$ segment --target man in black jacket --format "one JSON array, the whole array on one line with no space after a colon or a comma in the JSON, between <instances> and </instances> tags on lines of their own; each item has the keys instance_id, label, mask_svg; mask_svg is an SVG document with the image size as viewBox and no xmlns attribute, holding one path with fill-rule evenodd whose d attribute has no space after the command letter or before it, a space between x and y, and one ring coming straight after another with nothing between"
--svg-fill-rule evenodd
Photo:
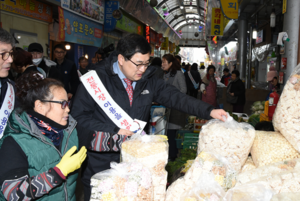
<instances>
[{"instance_id":1,"label":"man in black jacket","mask_svg":"<svg viewBox=\"0 0 300 201\"><path fill-rule=\"evenodd\" d=\"M199 100L190 97L182 93L173 86L167 84L161 79L155 78L155 66L149 66L151 47L145 38L136 34L131 34L119 40L116 52L111 53L109 57L102 61L96 69L97 74L110 95L119 106L133 119L147 121L148 119L152 102L156 102L166 106L172 108L207 119L212 118L222 119L222 115L226 115L225 111L221 110L216 110L210 105ZM90 183L90 178L96 173L110 168L110 161L120 162L120 144L129 136L134 135L131 131L118 128L94 100L82 84L78 88L73 104L72 115L78 122L77 127L80 143L88 148L88 159L86 168L82 171L82 180L84 187L85 201L89 200L91 192ZM132 83L133 91L133 98L127 94L131 94L126 91L128 78Z\"/></svg>"},{"instance_id":2,"label":"man in black jacket","mask_svg":"<svg viewBox=\"0 0 300 201\"><path fill-rule=\"evenodd\" d=\"M64 85L68 95L68 99L70 100L76 92L79 84L80 83L77 71L77 68L74 62L65 58L66 53L67 53L65 48L63 44L59 44L54 47L55 62L57 63L57 66L56 66L60 73L61 81L62 81Z\"/></svg>"}]
</instances>

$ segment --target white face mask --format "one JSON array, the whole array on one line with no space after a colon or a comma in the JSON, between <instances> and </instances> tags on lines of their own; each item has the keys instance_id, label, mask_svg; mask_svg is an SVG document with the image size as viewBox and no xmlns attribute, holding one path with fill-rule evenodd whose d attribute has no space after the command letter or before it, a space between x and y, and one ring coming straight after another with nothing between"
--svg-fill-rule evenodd
<instances>
[{"instance_id":1,"label":"white face mask","mask_svg":"<svg viewBox=\"0 0 300 201\"><path fill-rule=\"evenodd\" d=\"M42 59L43 58L39 58L37 59L33 59L32 61L34 65L39 65L41 63Z\"/></svg>"}]
</instances>

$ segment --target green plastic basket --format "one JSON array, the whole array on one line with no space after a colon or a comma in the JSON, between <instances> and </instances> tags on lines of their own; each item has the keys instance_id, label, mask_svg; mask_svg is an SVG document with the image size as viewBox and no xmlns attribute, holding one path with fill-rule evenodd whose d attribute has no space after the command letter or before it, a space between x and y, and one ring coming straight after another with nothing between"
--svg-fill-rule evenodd
<instances>
[{"instance_id":1,"label":"green plastic basket","mask_svg":"<svg viewBox=\"0 0 300 201\"><path fill-rule=\"evenodd\" d=\"M178 149L182 149L183 147L182 143L182 139L175 139L176 141L176 145Z\"/></svg>"},{"instance_id":2,"label":"green plastic basket","mask_svg":"<svg viewBox=\"0 0 300 201\"><path fill-rule=\"evenodd\" d=\"M184 141L190 141L195 142L193 141L198 141L199 137L199 133L185 133L184 136Z\"/></svg>"},{"instance_id":3,"label":"green plastic basket","mask_svg":"<svg viewBox=\"0 0 300 201\"><path fill-rule=\"evenodd\" d=\"M184 141L183 144L183 149L197 149L198 142Z\"/></svg>"}]
</instances>

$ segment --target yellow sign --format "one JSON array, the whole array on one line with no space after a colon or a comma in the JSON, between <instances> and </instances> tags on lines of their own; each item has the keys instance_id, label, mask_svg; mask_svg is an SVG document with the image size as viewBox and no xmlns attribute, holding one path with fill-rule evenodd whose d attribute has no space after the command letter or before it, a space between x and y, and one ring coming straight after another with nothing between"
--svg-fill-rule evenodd
<instances>
[{"instance_id":1,"label":"yellow sign","mask_svg":"<svg viewBox=\"0 0 300 201\"><path fill-rule=\"evenodd\" d=\"M164 37L164 42L162 42L161 46L161 50L168 50L169 48L169 42L168 37Z\"/></svg>"},{"instance_id":2,"label":"yellow sign","mask_svg":"<svg viewBox=\"0 0 300 201\"><path fill-rule=\"evenodd\" d=\"M231 19L238 19L238 0L220 0L221 2L222 12L223 10L224 15L227 15L225 16Z\"/></svg>"},{"instance_id":3,"label":"yellow sign","mask_svg":"<svg viewBox=\"0 0 300 201\"><path fill-rule=\"evenodd\" d=\"M287 0L283 0L283 7L282 14L285 14L286 12L287 4Z\"/></svg>"},{"instance_id":4,"label":"yellow sign","mask_svg":"<svg viewBox=\"0 0 300 201\"><path fill-rule=\"evenodd\" d=\"M212 8L212 12L211 25L211 36L221 36L223 35L224 23L223 24L224 17L222 13L220 8Z\"/></svg>"},{"instance_id":5,"label":"yellow sign","mask_svg":"<svg viewBox=\"0 0 300 201\"><path fill-rule=\"evenodd\" d=\"M221 65L225 65L225 59L223 58L221 58Z\"/></svg>"}]
</instances>

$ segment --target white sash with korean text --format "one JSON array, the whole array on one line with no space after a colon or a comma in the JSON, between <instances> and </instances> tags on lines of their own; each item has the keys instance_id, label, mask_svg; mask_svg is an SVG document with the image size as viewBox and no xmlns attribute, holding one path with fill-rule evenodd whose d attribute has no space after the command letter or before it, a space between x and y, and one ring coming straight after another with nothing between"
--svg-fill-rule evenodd
<instances>
[{"instance_id":1,"label":"white sash with korean text","mask_svg":"<svg viewBox=\"0 0 300 201\"><path fill-rule=\"evenodd\" d=\"M80 77L81 81L89 93L93 98L95 101L112 121L114 122L114 124L120 128L124 129L129 130L138 134L140 134L143 130L146 124L146 122L139 120L135 119L133 120L112 98L95 71L93 70L92 70L87 73L83 75Z\"/></svg>"},{"instance_id":2,"label":"white sash with korean text","mask_svg":"<svg viewBox=\"0 0 300 201\"><path fill-rule=\"evenodd\" d=\"M10 114L14 108L15 99L15 95L13 87L9 82L7 82L8 86L3 103L2 104L0 112L0 139L2 138L4 131L7 125L8 119Z\"/></svg>"}]
</instances>

